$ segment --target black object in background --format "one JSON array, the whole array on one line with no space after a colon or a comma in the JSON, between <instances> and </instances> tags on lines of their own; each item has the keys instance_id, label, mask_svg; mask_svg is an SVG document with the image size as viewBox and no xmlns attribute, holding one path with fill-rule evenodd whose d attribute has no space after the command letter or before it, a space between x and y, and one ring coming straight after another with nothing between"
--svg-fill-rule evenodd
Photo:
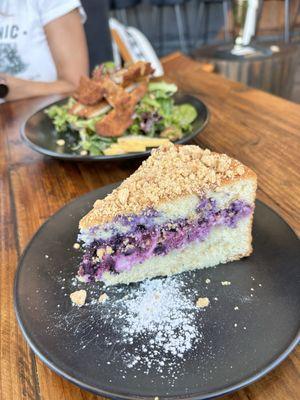
<instances>
[{"instance_id":1,"label":"black object in background","mask_svg":"<svg viewBox=\"0 0 300 400\"><path fill-rule=\"evenodd\" d=\"M108 22L109 14L109 0L83 0L81 1L87 15L87 20L85 24L85 29L89 51L90 71L98 64L105 61L108 61L113 59L111 43L111 39Z\"/></svg>"}]
</instances>

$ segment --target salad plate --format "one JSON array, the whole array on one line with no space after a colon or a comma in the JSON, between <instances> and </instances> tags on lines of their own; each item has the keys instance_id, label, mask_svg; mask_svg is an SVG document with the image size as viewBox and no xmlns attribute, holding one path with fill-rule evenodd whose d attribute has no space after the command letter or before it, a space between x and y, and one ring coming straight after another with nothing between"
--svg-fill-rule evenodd
<instances>
[{"instance_id":1,"label":"salad plate","mask_svg":"<svg viewBox=\"0 0 300 400\"><path fill-rule=\"evenodd\" d=\"M68 97L41 109L29 117L21 127L21 137L30 148L42 154L60 159L79 161L96 161L123 160L148 156L152 152L150 148L145 151L132 152L128 153L108 155L102 154L94 154L83 152L78 146L78 132L73 130L66 131L63 137L65 144L62 146L57 143L62 136L58 134L51 118L46 112L50 107L54 106L63 107L69 102ZM202 101L195 97L178 91L173 97L175 106L186 104L192 105L198 114L191 124L190 130L179 139L174 143L182 144L187 143L199 134L204 129L208 122L209 118L209 112L206 106ZM110 140L109 138L101 138L104 142Z\"/></svg>"},{"instance_id":2,"label":"salad plate","mask_svg":"<svg viewBox=\"0 0 300 400\"><path fill-rule=\"evenodd\" d=\"M151 345L154 334L143 336L133 336L133 341L125 342L121 333L128 320L125 311L120 307L127 297L139 293L142 283L117 286L109 292L109 300L102 305L93 301L102 292L102 286L82 283L74 286L74 275L81 258L81 251L73 248L78 232L78 222L86 213L97 199L104 197L118 185L110 185L81 196L65 206L49 219L39 230L28 245L20 261L15 280L14 299L17 318L22 331L30 346L46 365L72 383L99 395L116 399L153 399L157 397L164 399L207 399L226 394L250 384L264 375L279 364L293 349L299 341L299 313L300 301L299 278L299 241L292 229L273 211L261 202L257 201L254 219L253 239L254 251L250 257L214 268L181 274L169 281L165 278L154 279L150 282L167 283L171 289L176 278L181 286L179 295L194 301L199 295L206 296L211 300L210 306L193 314L189 308L181 307L183 323L187 315L194 315L193 324L199 328L199 339L182 359L170 352L159 351ZM88 290L87 304L80 308L72 306L69 295L78 288ZM124 321L118 315L125 313ZM130 360L134 355L136 364Z\"/></svg>"}]
</instances>

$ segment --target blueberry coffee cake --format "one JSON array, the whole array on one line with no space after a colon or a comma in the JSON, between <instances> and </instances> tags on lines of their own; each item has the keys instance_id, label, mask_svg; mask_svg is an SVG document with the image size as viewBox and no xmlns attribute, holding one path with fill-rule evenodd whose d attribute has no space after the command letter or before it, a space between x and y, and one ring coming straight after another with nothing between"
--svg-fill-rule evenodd
<instances>
[{"instance_id":1,"label":"blueberry coffee cake","mask_svg":"<svg viewBox=\"0 0 300 400\"><path fill-rule=\"evenodd\" d=\"M251 232L257 181L256 174L244 165L224 154L217 154L194 145L184 146L174 145L169 143L153 151L151 156L127 179L103 200L97 200L93 208L80 222L80 232L79 239L83 242L84 254L78 273L78 279L88 282L95 280L103 281L106 285L127 284L157 276L167 276L190 270L209 267L235 260L251 255L252 249L252 236Z\"/></svg>"}]
</instances>

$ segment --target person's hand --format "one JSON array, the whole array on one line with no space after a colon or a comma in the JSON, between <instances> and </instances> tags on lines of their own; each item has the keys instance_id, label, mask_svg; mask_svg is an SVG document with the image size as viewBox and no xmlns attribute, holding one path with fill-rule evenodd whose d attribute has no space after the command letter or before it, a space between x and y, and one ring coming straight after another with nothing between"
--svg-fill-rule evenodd
<instances>
[{"instance_id":1,"label":"person's hand","mask_svg":"<svg viewBox=\"0 0 300 400\"><path fill-rule=\"evenodd\" d=\"M75 89L75 85L67 81L62 80L58 80L51 82L43 82L26 80L22 79L6 74L0 73L0 80L4 79L9 89L9 93L5 98L6 101L10 101L33 97L57 94L71 94Z\"/></svg>"},{"instance_id":2,"label":"person's hand","mask_svg":"<svg viewBox=\"0 0 300 400\"><path fill-rule=\"evenodd\" d=\"M0 73L0 80L4 80L5 84L9 87L9 92L5 99L5 100L18 99L24 97L24 91L26 91L26 84L28 87L28 81L6 74Z\"/></svg>"}]
</instances>

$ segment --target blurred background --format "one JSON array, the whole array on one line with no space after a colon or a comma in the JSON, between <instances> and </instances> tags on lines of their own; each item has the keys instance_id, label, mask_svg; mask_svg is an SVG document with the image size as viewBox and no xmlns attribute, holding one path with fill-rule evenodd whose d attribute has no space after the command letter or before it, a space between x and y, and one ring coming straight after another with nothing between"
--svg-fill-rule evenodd
<instances>
[{"instance_id":1,"label":"blurred background","mask_svg":"<svg viewBox=\"0 0 300 400\"><path fill-rule=\"evenodd\" d=\"M155 0L81 0L88 17L85 26L88 43L91 68L103 61L112 60L112 41L109 28L109 18L113 17L125 25L136 27L147 37L158 56L161 57L178 50L210 66L211 73L219 73L229 78L291 100L300 103L300 59L299 55L300 29L300 0ZM235 42L235 51L232 50Z\"/></svg>"}]
</instances>

